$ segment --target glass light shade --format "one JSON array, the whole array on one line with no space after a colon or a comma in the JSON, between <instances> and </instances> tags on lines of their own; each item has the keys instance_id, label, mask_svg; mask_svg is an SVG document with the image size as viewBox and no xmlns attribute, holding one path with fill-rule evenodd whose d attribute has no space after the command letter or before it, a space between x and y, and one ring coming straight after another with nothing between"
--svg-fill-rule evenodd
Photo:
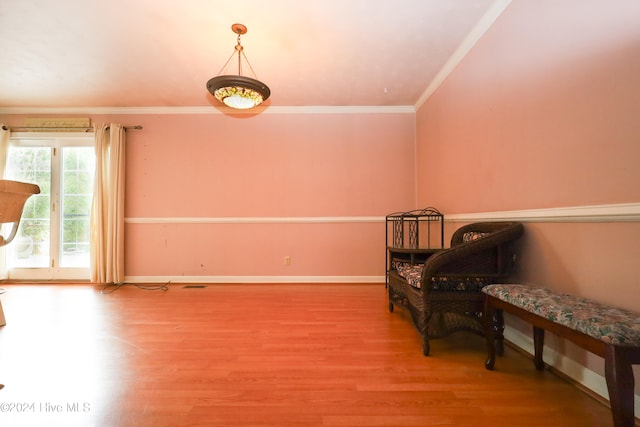
<instances>
[{"instance_id":1,"label":"glass light shade","mask_svg":"<svg viewBox=\"0 0 640 427\"><path fill-rule=\"evenodd\" d=\"M207 89L217 99L230 107L238 109L248 109L257 106L270 96L270 89L263 83L255 79L243 76L227 75L213 77L207 83Z\"/></svg>"},{"instance_id":2,"label":"glass light shade","mask_svg":"<svg viewBox=\"0 0 640 427\"><path fill-rule=\"evenodd\" d=\"M223 87L216 90L214 96L220 101L230 107L238 109L247 109L258 105L264 100L261 94L251 89L235 86L231 87Z\"/></svg>"}]
</instances>

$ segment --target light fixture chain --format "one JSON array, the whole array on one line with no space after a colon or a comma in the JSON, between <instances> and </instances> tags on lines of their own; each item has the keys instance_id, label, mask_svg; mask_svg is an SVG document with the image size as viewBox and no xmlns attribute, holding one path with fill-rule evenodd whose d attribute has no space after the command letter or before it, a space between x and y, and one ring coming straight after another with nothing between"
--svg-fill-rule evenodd
<instances>
[{"instance_id":1,"label":"light fixture chain","mask_svg":"<svg viewBox=\"0 0 640 427\"><path fill-rule=\"evenodd\" d=\"M254 78L257 78L257 76L250 63L248 59L244 53L244 51L242 51L242 55L244 58L246 62L249 67Z\"/></svg>"},{"instance_id":2,"label":"light fixture chain","mask_svg":"<svg viewBox=\"0 0 640 427\"><path fill-rule=\"evenodd\" d=\"M218 75L222 74L222 73L227 67L232 59L236 53L235 52L231 54L231 55L223 66L218 73Z\"/></svg>"},{"instance_id":3,"label":"light fixture chain","mask_svg":"<svg viewBox=\"0 0 640 427\"><path fill-rule=\"evenodd\" d=\"M241 35L239 34L238 33L236 50L238 54L238 75L242 75L241 55L242 52L243 54L243 48L241 44Z\"/></svg>"}]
</instances>

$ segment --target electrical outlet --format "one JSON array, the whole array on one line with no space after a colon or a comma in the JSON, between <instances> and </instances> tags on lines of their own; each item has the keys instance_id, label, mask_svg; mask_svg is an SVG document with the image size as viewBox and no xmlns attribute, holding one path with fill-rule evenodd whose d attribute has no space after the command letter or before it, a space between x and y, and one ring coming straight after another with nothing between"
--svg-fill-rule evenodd
<instances>
[{"instance_id":1,"label":"electrical outlet","mask_svg":"<svg viewBox=\"0 0 640 427\"><path fill-rule=\"evenodd\" d=\"M285 266L289 266L291 263L291 257L289 256L285 256L284 259L284 264Z\"/></svg>"}]
</instances>

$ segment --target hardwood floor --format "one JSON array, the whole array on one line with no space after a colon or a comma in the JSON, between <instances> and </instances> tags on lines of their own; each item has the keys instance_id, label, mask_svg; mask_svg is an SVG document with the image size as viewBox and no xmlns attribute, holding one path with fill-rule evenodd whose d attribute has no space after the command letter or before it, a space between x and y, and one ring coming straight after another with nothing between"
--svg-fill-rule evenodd
<instances>
[{"instance_id":1,"label":"hardwood floor","mask_svg":"<svg viewBox=\"0 0 640 427\"><path fill-rule=\"evenodd\" d=\"M384 285L327 285L305 284L208 285L204 288L188 288L175 284L167 292L143 290L128 285L106 296L90 285L3 285L8 291L0 296L8 324L0 329L0 394L0 426L83 426L110 427L133 426L443 426L612 426L610 409L549 372L536 372L531 361L509 347L493 373L484 369L484 340L473 335L460 334L433 342L430 358L422 356L420 338L405 311L388 312Z\"/></svg>"}]
</instances>

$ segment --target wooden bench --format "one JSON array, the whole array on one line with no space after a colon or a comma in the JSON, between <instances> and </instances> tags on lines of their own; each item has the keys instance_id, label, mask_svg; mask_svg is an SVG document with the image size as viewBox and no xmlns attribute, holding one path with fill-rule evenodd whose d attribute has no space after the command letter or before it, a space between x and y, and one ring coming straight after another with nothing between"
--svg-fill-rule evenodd
<instances>
[{"instance_id":1,"label":"wooden bench","mask_svg":"<svg viewBox=\"0 0 640 427\"><path fill-rule=\"evenodd\" d=\"M616 427L633 427L635 422L634 413L634 378L632 364L640 364L640 314L603 304L580 297L555 293L547 289L536 288L530 286L505 284L507 285L490 285L482 289L486 295L485 308L485 318L490 319L495 315L502 315L503 310L519 317L533 325L534 353L534 363L537 370L544 369L543 357L544 331L548 330L560 337L568 339L584 349L604 358L606 379L614 425ZM487 369L493 370L495 361L495 340L503 341L503 331L497 329L487 322L486 329L488 356L485 365Z\"/></svg>"}]
</instances>

